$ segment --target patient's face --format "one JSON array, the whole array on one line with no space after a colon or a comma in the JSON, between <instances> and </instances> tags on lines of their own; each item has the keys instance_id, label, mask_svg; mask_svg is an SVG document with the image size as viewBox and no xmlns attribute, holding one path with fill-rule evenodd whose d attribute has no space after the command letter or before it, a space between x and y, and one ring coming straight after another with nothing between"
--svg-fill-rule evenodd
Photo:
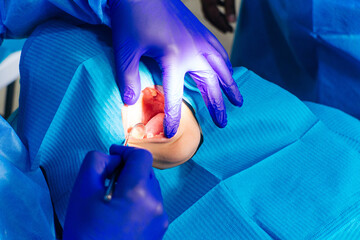
<instances>
[{"instance_id":1,"label":"patient's face","mask_svg":"<svg viewBox=\"0 0 360 240\"><path fill-rule=\"evenodd\" d=\"M153 87L148 87L143 90L138 101L133 106L125 105L122 109L122 117L125 135L128 136L133 126L139 123L143 123L146 127L146 134L136 134L136 131L132 131L129 137L128 145L146 149L152 153L154 159L153 166L161 169L173 167L183 163L190 159L196 151L200 143L201 134L200 128L194 116L188 106L183 101L181 109L181 118L179 127L175 136L169 139L164 136L163 128L164 112L164 98L162 86L151 86Z\"/></svg>"}]
</instances>

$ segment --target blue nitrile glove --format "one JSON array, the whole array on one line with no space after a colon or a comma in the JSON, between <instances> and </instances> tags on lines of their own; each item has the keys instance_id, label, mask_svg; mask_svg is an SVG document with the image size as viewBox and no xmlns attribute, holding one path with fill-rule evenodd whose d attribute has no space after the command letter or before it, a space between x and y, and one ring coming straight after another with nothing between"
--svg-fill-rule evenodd
<instances>
[{"instance_id":1,"label":"blue nitrile glove","mask_svg":"<svg viewBox=\"0 0 360 240\"><path fill-rule=\"evenodd\" d=\"M153 57L161 66L163 73L163 84L165 96L165 110L164 131L167 138L174 136L179 125L181 110L181 105L183 94L184 76L187 72L192 76L201 92L213 120L218 127L225 127L227 123L226 111L221 92L221 88L228 98L234 105L241 106L243 101L237 86L232 77L232 68L227 53L218 41L198 20L186 7L180 0L109 0L110 12L117 73L117 81L124 103L133 104L139 98L141 87L139 73L139 60L142 55Z\"/></svg>"},{"instance_id":2,"label":"blue nitrile glove","mask_svg":"<svg viewBox=\"0 0 360 240\"><path fill-rule=\"evenodd\" d=\"M136 148L113 145L110 149L110 156L100 152L91 152L87 154L81 167L71 195L64 226L64 239L161 239L167 228L168 224L167 216L163 209L163 204L160 187L152 169L152 156L148 151ZM104 185L106 178L111 176L116 167L122 166L122 170L120 174L114 191L112 200L108 202L103 201L106 189Z\"/></svg>"}]
</instances>

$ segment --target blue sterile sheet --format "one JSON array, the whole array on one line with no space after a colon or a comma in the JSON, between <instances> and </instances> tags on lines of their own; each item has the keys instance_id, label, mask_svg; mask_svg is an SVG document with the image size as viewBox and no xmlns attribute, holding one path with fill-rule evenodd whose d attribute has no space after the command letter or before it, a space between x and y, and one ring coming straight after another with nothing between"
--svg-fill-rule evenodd
<instances>
[{"instance_id":1,"label":"blue sterile sheet","mask_svg":"<svg viewBox=\"0 0 360 240\"><path fill-rule=\"evenodd\" d=\"M358 19L360 18L360 2L355 0L340 1L336 0L306 0L302 1L280 0L243 0L240 13L231 56L233 65L238 66L244 66L255 72L262 77L279 85L297 96L301 99L316 102L337 108L360 119L360 27Z\"/></svg>"},{"instance_id":2,"label":"blue sterile sheet","mask_svg":"<svg viewBox=\"0 0 360 240\"><path fill-rule=\"evenodd\" d=\"M25 41L25 39L16 40L14 39L8 39L4 41L3 42L1 46L0 44L0 63L5 59L11 54L13 53L21 50L23 45Z\"/></svg>"},{"instance_id":3,"label":"blue sterile sheet","mask_svg":"<svg viewBox=\"0 0 360 240\"><path fill-rule=\"evenodd\" d=\"M193 158L180 166L165 170L156 170L156 175L160 183L166 211L171 222L164 239L330 239L334 238L357 239L360 235L360 121L338 110L309 102L304 103L287 91L263 79L245 68L235 68L233 76L244 96L243 108L234 107L226 100L228 124L224 129L217 128L213 123L199 92L192 81L187 76L183 95L194 108L204 136L204 143ZM121 116L122 103L114 78L114 64L110 31L103 27L76 26L61 22L49 22L37 28L25 44L21 64L21 88L18 122L18 134L29 151L29 162L32 166L41 165L47 174L51 197L59 220L63 224L70 193L81 163L86 153L92 149L107 152L111 144L123 142L124 138ZM146 59L139 65L142 87L161 83L161 73L154 63ZM28 218L23 218L18 222L29 222Z\"/></svg>"},{"instance_id":4,"label":"blue sterile sheet","mask_svg":"<svg viewBox=\"0 0 360 240\"><path fill-rule=\"evenodd\" d=\"M49 190L43 175L38 164L31 164L27 149L22 143L12 127L0 116L0 209L0 239L55 239L53 209L51 203Z\"/></svg>"}]
</instances>

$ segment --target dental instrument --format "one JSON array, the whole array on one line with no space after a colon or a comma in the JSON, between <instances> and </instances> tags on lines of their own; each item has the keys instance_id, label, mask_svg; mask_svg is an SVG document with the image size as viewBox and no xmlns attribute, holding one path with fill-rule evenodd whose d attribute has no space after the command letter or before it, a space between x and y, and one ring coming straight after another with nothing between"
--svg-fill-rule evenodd
<instances>
[{"instance_id":1,"label":"dental instrument","mask_svg":"<svg viewBox=\"0 0 360 240\"><path fill-rule=\"evenodd\" d=\"M113 193L114 193L115 184L120 174L122 168L121 164L117 169L116 168L110 179L110 181L104 196L104 200L107 202L111 201ZM146 133L146 126L142 123L136 123L130 131L128 135L125 137L124 146L126 146L128 145L128 141L131 135L132 135L137 139L141 139L145 137Z\"/></svg>"}]
</instances>

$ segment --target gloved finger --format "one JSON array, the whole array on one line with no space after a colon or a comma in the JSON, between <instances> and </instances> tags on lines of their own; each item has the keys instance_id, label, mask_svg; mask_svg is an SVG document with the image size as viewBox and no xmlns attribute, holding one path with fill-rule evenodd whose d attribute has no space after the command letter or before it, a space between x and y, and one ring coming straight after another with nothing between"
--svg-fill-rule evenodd
<instances>
[{"instance_id":1,"label":"gloved finger","mask_svg":"<svg viewBox=\"0 0 360 240\"><path fill-rule=\"evenodd\" d=\"M204 54L204 56L208 61L208 62L215 72L218 74L221 88L231 103L237 106L242 106L243 102L243 98L236 83L233 78L230 72L225 63L220 55L216 54Z\"/></svg>"},{"instance_id":2,"label":"gloved finger","mask_svg":"<svg viewBox=\"0 0 360 240\"><path fill-rule=\"evenodd\" d=\"M226 17L228 22L233 23L236 21L235 12L235 1L233 0L225 0L225 9Z\"/></svg>"},{"instance_id":3,"label":"gloved finger","mask_svg":"<svg viewBox=\"0 0 360 240\"><path fill-rule=\"evenodd\" d=\"M209 21L218 29L222 32L224 33L228 31L232 32L232 28L228 23L226 18L225 15L220 12L217 5L217 1L215 0L202 0L202 8L205 18Z\"/></svg>"},{"instance_id":4,"label":"gloved finger","mask_svg":"<svg viewBox=\"0 0 360 240\"><path fill-rule=\"evenodd\" d=\"M163 85L165 101L165 106L164 108L165 112L165 116L163 124L164 124L164 133L167 138L173 137L176 133L179 126L181 115L181 106L183 95L184 81L185 73L178 70L178 64L175 63L175 61L171 61L164 59L162 59L161 63L163 71Z\"/></svg>"},{"instance_id":5,"label":"gloved finger","mask_svg":"<svg viewBox=\"0 0 360 240\"><path fill-rule=\"evenodd\" d=\"M214 122L218 127L222 128L226 126L227 122L227 118L225 105L223 99L220 88L219 83L218 75L212 70L208 70L206 71L197 71L189 72L190 76L194 79L202 95L203 99Z\"/></svg>"},{"instance_id":6,"label":"gloved finger","mask_svg":"<svg viewBox=\"0 0 360 240\"><path fill-rule=\"evenodd\" d=\"M115 144L111 145L111 146L109 150L110 155L117 155L121 156L125 155L125 152L130 151L131 151L136 148L132 147L131 147Z\"/></svg>"},{"instance_id":7,"label":"gloved finger","mask_svg":"<svg viewBox=\"0 0 360 240\"><path fill-rule=\"evenodd\" d=\"M152 170L152 165L153 159L151 154L149 151L142 149L113 145L110 149L110 155L121 154L124 164L119 176L118 181L119 184L116 185L116 188L119 193L122 193L127 190L127 188L136 186L140 181L149 181L150 177L150 174Z\"/></svg>"},{"instance_id":8,"label":"gloved finger","mask_svg":"<svg viewBox=\"0 0 360 240\"><path fill-rule=\"evenodd\" d=\"M138 99L140 95L141 89L141 84L139 70L139 63L141 55L138 51L134 50L134 48L128 47L125 43L120 49L116 49L115 53L116 77L116 81L119 88L121 97L124 104L128 104L131 105L135 103Z\"/></svg>"},{"instance_id":9,"label":"gloved finger","mask_svg":"<svg viewBox=\"0 0 360 240\"><path fill-rule=\"evenodd\" d=\"M152 236L151 240L152 239L162 239L162 237L166 231L168 227L169 224L168 217L165 211L162 211L164 212L160 215L154 218L144 230L144 236Z\"/></svg>"},{"instance_id":10,"label":"gloved finger","mask_svg":"<svg viewBox=\"0 0 360 240\"><path fill-rule=\"evenodd\" d=\"M151 169L150 176L149 184L153 185L152 186L151 190L152 194L156 199L160 199L162 203L163 199L161 193L160 185L157 179L153 170L154 169Z\"/></svg>"},{"instance_id":11,"label":"gloved finger","mask_svg":"<svg viewBox=\"0 0 360 240\"><path fill-rule=\"evenodd\" d=\"M215 36L211 34L209 38L208 39L209 44L221 55L229 70L231 75L233 74L233 70L228 54L224 48Z\"/></svg>"},{"instance_id":12,"label":"gloved finger","mask_svg":"<svg viewBox=\"0 0 360 240\"><path fill-rule=\"evenodd\" d=\"M93 151L88 153L85 157L77 177L80 178L87 184L89 184L89 188L103 188L104 186L105 180L121 162L121 158L117 156L110 156L104 153L97 151Z\"/></svg>"}]
</instances>

